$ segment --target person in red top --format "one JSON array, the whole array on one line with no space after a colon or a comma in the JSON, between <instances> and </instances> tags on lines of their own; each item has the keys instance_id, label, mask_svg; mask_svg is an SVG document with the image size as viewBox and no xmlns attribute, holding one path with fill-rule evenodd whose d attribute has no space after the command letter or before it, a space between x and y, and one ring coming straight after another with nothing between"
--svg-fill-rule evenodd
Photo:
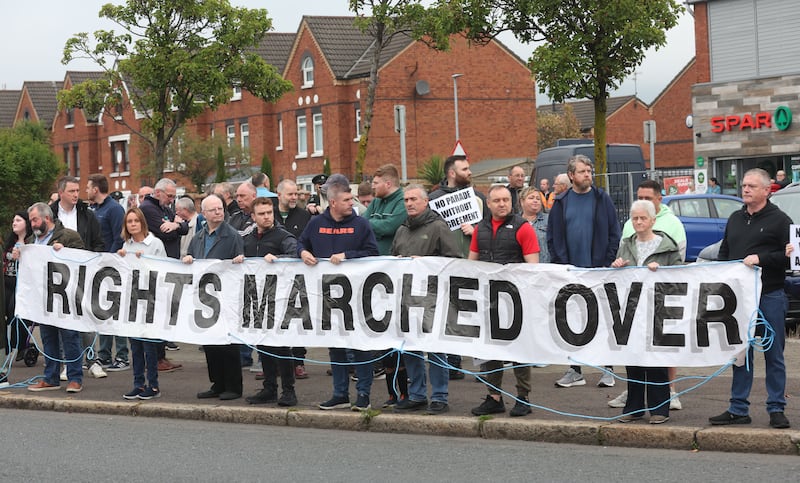
<instances>
[{"instance_id":1,"label":"person in red top","mask_svg":"<svg viewBox=\"0 0 800 483\"><path fill-rule=\"evenodd\" d=\"M487 205L492 215L490 219L485 219L474 228L468 259L504 264L511 263L539 263L539 245L535 231L525 219L512 213L512 200L510 191L504 186L497 185L491 188L487 196ZM483 368L487 373L485 377L489 393L481 405L471 410L472 414L478 416L505 412L505 406L500 391L503 375L503 361L487 361ZM509 414L514 417L525 416L531 412L528 396L531 387L530 382L531 373L530 366L515 367L514 372L517 382L517 402Z\"/></svg>"}]
</instances>

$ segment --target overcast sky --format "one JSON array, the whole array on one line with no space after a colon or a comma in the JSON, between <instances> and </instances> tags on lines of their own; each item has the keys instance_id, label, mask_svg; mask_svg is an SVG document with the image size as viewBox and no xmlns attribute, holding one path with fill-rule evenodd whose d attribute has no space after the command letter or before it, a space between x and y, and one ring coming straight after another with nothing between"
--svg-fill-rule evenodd
<instances>
[{"instance_id":1,"label":"overcast sky","mask_svg":"<svg viewBox=\"0 0 800 483\"><path fill-rule=\"evenodd\" d=\"M115 25L98 17L99 8L110 0L39 0L29 3L17 0L3 0L0 6L0 16L3 22L0 35L0 89L21 89L23 81L63 81L66 70L98 70L96 66L85 61L74 61L67 65L61 64L63 48L68 38L79 32L93 32L99 29L115 29ZM686 13L678 26L667 33L669 44L657 52L649 52L643 64L639 67L636 82L629 78L613 96L638 94L645 103L650 103L694 55L694 34L692 17ZM230 0L232 5L250 8L267 8L276 32L295 32L303 15L349 15L348 0ZM499 39L524 60L529 59L533 46L521 44L509 34L505 34ZM549 102L545 96L537 94L538 104ZM111 0L111 3L122 4L122 0Z\"/></svg>"}]
</instances>

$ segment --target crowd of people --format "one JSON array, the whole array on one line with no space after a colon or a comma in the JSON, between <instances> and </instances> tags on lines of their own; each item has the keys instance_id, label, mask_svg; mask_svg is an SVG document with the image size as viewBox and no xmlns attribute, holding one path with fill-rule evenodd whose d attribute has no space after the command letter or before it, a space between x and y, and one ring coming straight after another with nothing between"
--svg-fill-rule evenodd
<instances>
[{"instance_id":1,"label":"crowd of people","mask_svg":"<svg viewBox=\"0 0 800 483\"><path fill-rule=\"evenodd\" d=\"M428 202L473 186L469 162L463 155L446 159L442 183L430 192L419 184L401 185L397 169L388 163L374 172L371 181L359 185L355 196L345 175L318 175L312 180L316 191L304 201L296 183L284 178L272 193L269 178L260 173L236 187L228 182L210 185L197 212L194 198L176 198L177 183L166 178L139 190L137 202L125 209L109 196L108 179L98 173L88 177L85 203L79 196L79 179L64 176L58 183L58 193L52 204L37 203L15 215L3 251L7 323L15 319L14 296L20 245L27 243L109 252L124 256L163 256L189 264L199 259L225 259L237 263L256 256L268 263L289 256L311 266L325 258L335 265L351 259L381 255L407 257L441 256L497 263L554 263L586 268L644 266L654 271L662 266L683 264L687 238L681 222L661 201L661 184L649 179L639 184L628 222L620 226L612 200L606 192L593 184L593 163L581 154L570 159L563 174L534 186L525 187L525 171L520 165L509 168L507 185L494 185L485 193L474 190L482 221L462 224L453 231ZM745 173L742 183L743 208L731 216L720 249L720 260L739 260L762 269L761 311L773 329L774 341L765 352L770 425L776 428L790 427L784 414L786 370L783 363L785 298L781 286L791 247L788 243L790 218L768 201L772 181L764 170L754 169ZM390 347L376 353L332 346L329 350L332 397L318 405L321 410L372 408L372 381L385 378L388 398L380 406L399 412L424 411L432 415L448 412L448 380L465 377L460 355L435 352L421 353L396 356ZM63 380L69 393L82 391L84 370L96 378L132 368L132 388L123 398L147 400L162 396L157 374L182 367L165 356L176 344L105 335L85 334L52 326L37 320L45 356L44 376L27 388L32 391L58 390ZM304 364L306 348L258 346L256 362L250 346L236 344L203 346L211 387L198 393L196 398L230 400L243 397L243 368L252 367L264 384L260 391L245 398L249 404L297 405L296 380L308 377ZM627 390L607 404L623 409L619 422L640 421L648 411L650 424L664 423L681 404L671 384L676 379L675 368L627 366ZM752 368L735 367L729 409L709 420L714 425L750 423L748 394L752 385ZM484 402L470 411L477 416L506 412L502 389L504 360L484 361L480 370L488 392ZM510 416L530 415L531 365L512 363L517 395ZM587 385L580 366L571 366L554 384L558 389ZM10 356L19 355L26 342L15 330L3 342ZM617 377L612 366L605 366L597 386L614 387ZM351 401L350 380L355 380L355 399ZM97 351L86 350L98 338Z\"/></svg>"}]
</instances>

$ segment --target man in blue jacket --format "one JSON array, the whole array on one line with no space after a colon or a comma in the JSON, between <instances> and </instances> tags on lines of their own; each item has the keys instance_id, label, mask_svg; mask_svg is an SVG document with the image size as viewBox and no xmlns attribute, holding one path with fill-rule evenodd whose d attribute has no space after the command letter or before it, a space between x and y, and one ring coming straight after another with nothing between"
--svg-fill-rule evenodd
<instances>
[{"instance_id":1,"label":"man in blue jacket","mask_svg":"<svg viewBox=\"0 0 800 483\"><path fill-rule=\"evenodd\" d=\"M614 260L620 243L621 231L615 208L609 195L601 189L593 186L593 162L585 155L575 155L568 160L568 175L572 183L572 188L556 197L549 214L547 240L551 263L566 264L587 268L594 267L609 267ZM573 366L556 383L556 387L572 387L586 384L580 366ZM615 383L612 373L604 373L597 385L601 387L612 387Z\"/></svg>"},{"instance_id":2,"label":"man in blue jacket","mask_svg":"<svg viewBox=\"0 0 800 483\"><path fill-rule=\"evenodd\" d=\"M367 219L357 216L353 211L353 198L347 178L339 173L329 177L322 189L326 194L329 204L326 210L309 221L298 241L297 252L306 265L313 266L317 264L319 258L328 258L332 264L338 264L347 259L375 256L379 255L375 236ZM349 381L345 348L330 348L329 353L332 364L333 392L331 399L320 404L320 409L327 410L351 407L354 411L370 409L370 395L373 378L372 366L369 362L371 355L369 351L354 350L356 364L355 369L358 379L356 386L358 395L355 405L351 406L349 398Z\"/></svg>"}]
</instances>

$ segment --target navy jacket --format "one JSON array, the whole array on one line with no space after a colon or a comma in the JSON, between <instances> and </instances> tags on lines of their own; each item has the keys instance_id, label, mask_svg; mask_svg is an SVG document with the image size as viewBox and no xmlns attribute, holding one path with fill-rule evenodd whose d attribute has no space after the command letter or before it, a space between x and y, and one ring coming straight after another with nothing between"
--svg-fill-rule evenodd
<instances>
[{"instance_id":1,"label":"navy jacket","mask_svg":"<svg viewBox=\"0 0 800 483\"><path fill-rule=\"evenodd\" d=\"M593 186L592 191L595 197L595 212L593 218L593 239L591 249L592 267L608 267L615 260L621 237L621 230L614 205L608 194L600 188ZM567 200L571 189L557 196L549 213L547 233L547 244L550 255L550 263L571 264L566 241L568 236L565 217Z\"/></svg>"},{"instance_id":2,"label":"navy jacket","mask_svg":"<svg viewBox=\"0 0 800 483\"><path fill-rule=\"evenodd\" d=\"M192 239L188 248L187 254L196 259L219 259L223 260L232 259L244 253L243 239L234 228L224 222L215 230L217 239L211 247L208 254L204 254L206 238L209 236L207 226L195 235Z\"/></svg>"},{"instance_id":3,"label":"navy jacket","mask_svg":"<svg viewBox=\"0 0 800 483\"><path fill-rule=\"evenodd\" d=\"M347 259L375 256L379 255L376 239L368 220L353 213L337 223L333 218L328 207L322 214L312 217L298 240L297 247L298 257L304 249L310 251L316 258L328 258L334 254L343 252Z\"/></svg>"}]
</instances>

